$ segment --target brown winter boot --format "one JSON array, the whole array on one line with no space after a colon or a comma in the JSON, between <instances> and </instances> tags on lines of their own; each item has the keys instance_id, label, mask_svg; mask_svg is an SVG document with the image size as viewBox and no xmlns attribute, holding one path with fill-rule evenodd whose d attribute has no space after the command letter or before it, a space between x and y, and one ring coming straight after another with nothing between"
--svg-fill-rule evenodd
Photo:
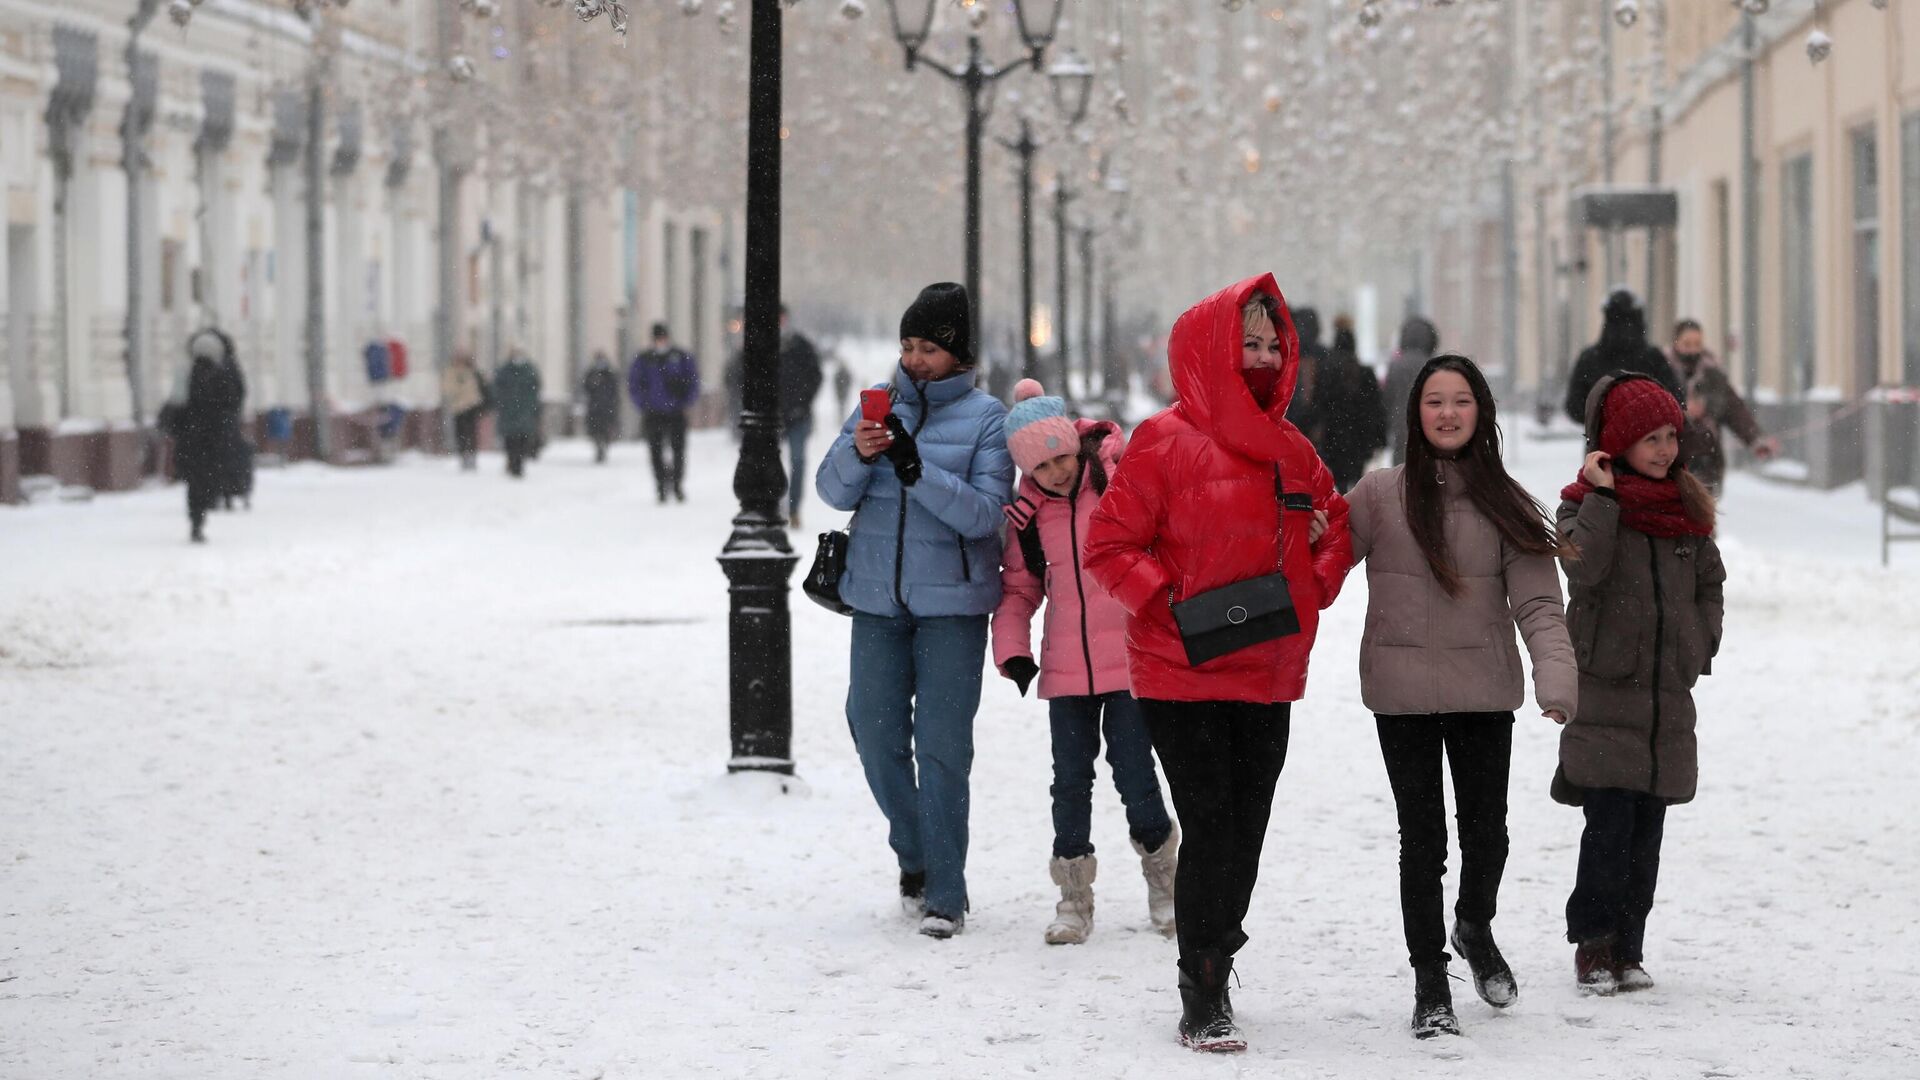
<instances>
[{"instance_id":1,"label":"brown winter boot","mask_svg":"<svg viewBox=\"0 0 1920 1080\"><path fill-rule=\"evenodd\" d=\"M1609 996L1615 993L1620 986L1614 971L1613 942L1610 937L1583 942L1577 945L1575 956L1576 979L1579 989L1584 993L1601 996Z\"/></svg>"}]
</instances>

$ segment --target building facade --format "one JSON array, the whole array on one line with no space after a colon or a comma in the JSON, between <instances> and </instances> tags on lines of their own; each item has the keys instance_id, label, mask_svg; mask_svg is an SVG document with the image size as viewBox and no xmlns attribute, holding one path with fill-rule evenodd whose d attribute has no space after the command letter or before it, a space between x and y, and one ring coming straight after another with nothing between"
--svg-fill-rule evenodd
<instances>
[{"instance_id":1,"label":"building facade","mask_svg":"<svg viewBox=\"0 0 1920 1080\"><path fill-rule=\"evenodd\" d=\"M23 475L105 490L129 487L159 466L148 431L162 403L180 392L189 334L215 324L234 336L249 387L247 408L263 446L296 458L316 453L315 402L327 424L327 456L347 462L370 449L375 417L399 405L405 442L437 446L438 373L451 350L470 350L486 370L517 345L541 366L552 426L570 421L579 373L596 351L628 355L652 321L668 322L719 391L739 223L702 184L648 167L631 131L604 132L591 159L569 153L564 135L576 104L555 85L607 34L569 33L569 12L510 4L488 21L462 16L452 3L357 4L305 19L277 0L206 0L183 28L169 22L165 5L127 0L0 0L0 180L6 195L6 258L0 261L0 501L18 500ZM408 358L404 377L374 380L367 349L399 342ZM470 81L449 76L455 56L480 69Z\"/></svg>"},{"instance_id":2,"label":"building facade","mask_svg":"<svg viewBox=\"0 0 1920 1080\"><path fill-rule=\"evenodd\" d=\"M1871 492L1920 480L1915 405L1905 400L1920 383L1920 16L1907 5L1855 0L1774 0L1766 14L1750 17L1722 0L1647 0L1635 25L1621 26L1614 3L1511 4L1506 28L1515 77L1507 118L1515 139L1505 184L1477 192L1476 205L1439 224L1426 240L1416 291L1455 340L1510 363L1519 397L1554 413L1574 355L1597 335L1604 296L1620 284L1644 298L1654 343L1664 345L1677 318L1697 319L1715 352L1792 459L1776 473L1827 488L1866 478ZM1590 228L1575 207L1597 190L1669 198L1674 219L1661 227ZM1832 52L1816 63L1808 46L1824 37ZM1742 169L1750 145L1754 172Z\"/></svg>"}]
</instances>

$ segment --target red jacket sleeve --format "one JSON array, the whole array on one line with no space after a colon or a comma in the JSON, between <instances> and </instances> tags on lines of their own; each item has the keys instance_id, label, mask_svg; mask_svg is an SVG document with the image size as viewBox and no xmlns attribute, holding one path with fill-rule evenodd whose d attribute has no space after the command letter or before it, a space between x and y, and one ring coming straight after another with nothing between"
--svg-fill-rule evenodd
<instances>
[{"instance_id":1,"label":"red jacket sleeve","mask_svg":"<svg viewBox=\"0 0 1920 1080\"><path fill-rule=\"evenodd\" d=\"M1312 546L1314 572L1319 584L1321 593L1320 605L1323 610L1334 602L1353 563L1353 549L1349 518L1349 506L1345 498L1336 491L1331 474L1316 454L1312 490L1314 508L1327 512L1328 524L1319 541Z\"/></svg>"},{"instance_id":2,"label":"red jacket sleeve","mask_svg":"<svg viewBox=\"0 0 1920 1080\"><path fill-rule=\"evenodd\" d=\"M1151 603L1164 602L1166 590L1173 578L1150 550L1166 516L1167 458L1165 442L1152 442L1138 433L1115 471L1105 495L1093 514L1083 546L1084 569L1129 611L1138 614Z\"/></svg>"}]
</instances>

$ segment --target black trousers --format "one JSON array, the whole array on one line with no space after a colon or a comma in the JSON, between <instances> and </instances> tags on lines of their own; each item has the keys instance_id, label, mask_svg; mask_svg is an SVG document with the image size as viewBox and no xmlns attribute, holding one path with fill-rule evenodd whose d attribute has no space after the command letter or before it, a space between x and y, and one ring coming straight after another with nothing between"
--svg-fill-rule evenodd
<instances>
[{"instance_id":1,"label":"black trousers","mask_svg":"<svg viewBox=\"0 0 1920 1080\"><path fill-rule=\"evenodd\" d=\"M221 489L218 476L209 469L197 469L185 478L186 499L191 528L196 534L201 530L209 512L214 508L220 499Z\"/></svg>"},{"instance_id":2,"label":"black trousers","mask_svg":"<svg viewBox=\"0 0 1920 1080\"><path fill-rule=\"evenodd\" d=\"M685 412L646 413L643 417L643 431L648 442L652 467L660 496L680 493L685 470L685 456L688 424Z\"/></svg>"},{"instance_id":3,"label":"black trousers","mask_svg":"<svg viewBox=\"0 0 1920 1080\"><path fill-rule=\"evenodd\" d=\"M525 462L533 456L537 436L531 433L504 436L507 461L507 470L510 475L518 477L522 475Z\"/></svg>"},{"instance_id":4,"label":"black trousers","mask_svg":"<svg viewBox=\"0 0 1920 1080\"><path fill-rule=\"evenodd\" d=\"M1290 730L1290 703L1178 702L1141 699L1149 734L1165 773L1182 830L1175 886L1179 951L1183 964L1213 950L1230 957L1248 940L1242 928L1255 883L1277 781L1284 765Z\"/></svg>"},{"instance_id":5,"label":"black trousers","mask_svg":"<svg viewBox=\"0 0 1920 1080\"><path fill-rule=\"evenodd\" d=\"M477 452L478 426L483 410L475 408L456 414L454 418L454 429L457 453L463 463L471 463Z\"/></svg>"},{"instance_id":6,"label":"black trousers","mask_svg":"<svg viewBox=\"0 0 1920 1080\"><path fill-rule=\"evenodd\" d=\"M1461 853L1459 896L1454 909L1458 920L1489 924L1497 912L1497 896L1508 854L1507 801L1514 717L1511 712L1389 716L1377 715L1378 735L1396 809L1400 839L1399 884L1404 935L1413 967L1447 962L1443 882L1448 849L1442 766L1443 753L1452 778Z\"/></svg>"},{"instance_id":7,"label":"black trousers","mask_svg":"<svg viewBox=\"0 0 1920 1080\"><path fill-rule=\"evenodd\" d=\"M1576 885L1567 902L1568 942L1576 943L1612 937L1615 958L1621 962L1642 962L1646 922L1654 900L1666 810L1666 802L1649 794L1621 789L1585 789L1583 805L1586 823L1582 834Z\"/></svg>"}]
</instances>

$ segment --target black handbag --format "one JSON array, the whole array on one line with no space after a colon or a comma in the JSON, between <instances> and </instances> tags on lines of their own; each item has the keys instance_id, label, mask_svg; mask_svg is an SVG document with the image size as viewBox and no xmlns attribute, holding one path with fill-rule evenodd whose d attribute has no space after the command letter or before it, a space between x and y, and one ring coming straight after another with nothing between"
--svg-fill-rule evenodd
<instances>
[{"instance_id":1,"label":"black handbag","mask_svg":"<svg viewBox=\"0 0 1920 1080\"><path fill-rule=\"evenodd\" d=\"M1178 602L1168 600L1191 666L1197 666L1243 648L1298 633L1301 629L1284 572L1234 582ZM1284 490L1276 467L1275 494L1281 508L1281 522L1290 502L1306 499L1306 510L1312 507L1306 495L1290 499Z\"/></svg>"},{"instance_id":2,"label":"black handbag","mask_svg":"<svg viewBox=\"0 0 1920 1080\"><path fill-rule=\"evenodd\" d=\"M836 530L820 533L814 559L802 583L805 594L822 607L837 614L850 615L855 610L841 599L839 589L846 567L850 536L849 532Z\"/></svg>"}]
</instances>

